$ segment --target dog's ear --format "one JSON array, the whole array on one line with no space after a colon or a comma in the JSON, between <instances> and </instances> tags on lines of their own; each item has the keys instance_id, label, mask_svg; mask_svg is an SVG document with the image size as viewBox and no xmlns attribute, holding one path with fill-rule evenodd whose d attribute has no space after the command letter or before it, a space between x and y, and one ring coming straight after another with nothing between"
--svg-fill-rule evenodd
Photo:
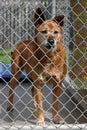
<instances>
[{"instance_id":1,"label":"dog's ear","mask_svg":"<svg viewBox=\"0 0 87 130\"><path fill-rule=\"evenodd\" d=\"M37 26L43 23L44 20L45 22L45 18L43 12L42 13L41 8L37 8L34 15L34 22L35 26Z\"/></svg>"},{"instance_id":2,"label":"dog's ear","mask_svg":"<svg viewBox=\"0 0 87 130\"><path fill-rule=\"evenodd\" d=\"M53 20L54 21L61 26L65 25L64 24L64 15L59 15L61 16L55 16Z\"/></svg>"}]
</instances>

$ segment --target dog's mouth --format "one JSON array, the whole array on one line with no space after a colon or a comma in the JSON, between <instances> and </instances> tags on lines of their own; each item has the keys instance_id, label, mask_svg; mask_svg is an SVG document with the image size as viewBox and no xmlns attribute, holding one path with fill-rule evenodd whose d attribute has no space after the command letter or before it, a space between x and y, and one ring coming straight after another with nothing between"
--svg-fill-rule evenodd
<instances>
[{"instance_id":1,"label":"dog's mouth","mask_svg":"<svg viewBox=\"0 0 87 130\"><path fill-rule=\"evenodd\" d=\"M51 43L47 43L46 46L47 49L52 49L56 46L49 44Z\"/></svg>"},{"instance_id":2,"label":"dog's mouth","mask_svg":"<svg viewBox=\"0 0 87 130\"><path fill-rule=\"evenodd\" d=\"M48 38L47 43L45 45L47 49L53 49L55 46L55 42L53 38Z\"/></svg>"}]
</instances>

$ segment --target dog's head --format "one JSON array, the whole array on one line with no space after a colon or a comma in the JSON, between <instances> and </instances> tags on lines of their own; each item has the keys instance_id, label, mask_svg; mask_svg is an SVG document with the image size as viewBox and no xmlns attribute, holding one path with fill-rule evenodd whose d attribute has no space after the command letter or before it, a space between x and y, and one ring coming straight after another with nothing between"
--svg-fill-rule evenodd
<instances>
[{"instance_id":1,"label":"dog's head","mask_svg":"<svg viewBox=\"0 0 87 130\"><path fill-rule=\"evenodd\" d=\"M62 42L62 31L61 27L62 27L64 23L63 18L64 20L64 15L57 16L50 20L45 19L44 15L40 8L38 8L35 13L34 17L35 31L35 38L36 42L40 45L40 47L46 48L44 49L49 50L55 49L58 44Z\"/></svg>"}]
</instances>

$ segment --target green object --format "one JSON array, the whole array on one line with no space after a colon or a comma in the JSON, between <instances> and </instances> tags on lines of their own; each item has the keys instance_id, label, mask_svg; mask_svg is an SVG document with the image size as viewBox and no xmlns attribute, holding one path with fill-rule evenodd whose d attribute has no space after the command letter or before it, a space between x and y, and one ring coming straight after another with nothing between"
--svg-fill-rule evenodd
<instances>
[{"instance_id":1,"label":"green object","mask_svg":"<svg viewBox=\"0 0 87 130\"><path fill-rule=\"evenodd\" d=\"M11 62L11 51L12 53L13 49L2 49L1 47L0 52L0 62L8 64L12 63Z\"/></svg>"}]
</instances>

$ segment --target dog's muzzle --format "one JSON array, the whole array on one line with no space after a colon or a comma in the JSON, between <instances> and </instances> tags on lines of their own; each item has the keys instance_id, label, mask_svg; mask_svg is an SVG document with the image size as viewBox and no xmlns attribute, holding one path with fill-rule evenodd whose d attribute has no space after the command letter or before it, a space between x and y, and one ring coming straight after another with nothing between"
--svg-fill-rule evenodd
<instances>
[{"instance_id":1,"label":"dog's muzzle","mask_svg":"<svg viewBox=\"0 0 87 130\"><path fill-rule=\"evenodd\" d=\"M54 46L55 42L53 38L49 37L47 41L47 46L46 44L47 49L51 49L55 47Z\"/></svg>"}]
</instances>

